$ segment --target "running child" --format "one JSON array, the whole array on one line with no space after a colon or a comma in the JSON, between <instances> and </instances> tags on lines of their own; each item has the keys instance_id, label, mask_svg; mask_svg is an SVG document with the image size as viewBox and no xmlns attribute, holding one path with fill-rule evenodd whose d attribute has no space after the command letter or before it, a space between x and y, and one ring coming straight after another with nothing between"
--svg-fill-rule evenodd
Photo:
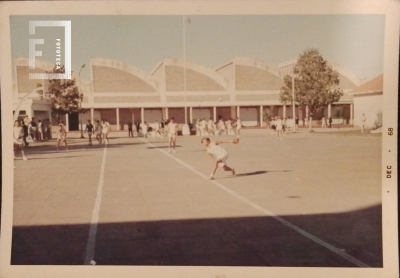
<instances>
[{"instance_id":1,"label":"running child","mask_svg":"<svg viewBox=\"0 0 400 278\"><path fill-rule=\"evenodd\" d=\"M209 177L210 180L214 179L214 175L219 167L224 169L226 171L231 171L233 176L234 174L235 176L235 172L234 168L229 167L226 163L227 157L228 159L228 154L226 150L220 146L220 144L225 143L232 143L237 144L239 141L239 139L234 139L230 142L216 141L211 142L209 138L203 138L200 142L205 146L207 151L212 158L213 160L213 166L212 171Z\"/></svg>"},{"instance_id":2,"label":"running child","mask_svg":"<svg viewBox=\"0 0 400 278\"><path fill-rule=\"evenodd\" d=\"M18 120L17 119L14 123L13 133L14 151L14 158L16 158L16 151L19 149L21 152L23 160L28 160L24 152L25 145L23 139L24 133L23 129Z\"/></svg>"}]
</instances>

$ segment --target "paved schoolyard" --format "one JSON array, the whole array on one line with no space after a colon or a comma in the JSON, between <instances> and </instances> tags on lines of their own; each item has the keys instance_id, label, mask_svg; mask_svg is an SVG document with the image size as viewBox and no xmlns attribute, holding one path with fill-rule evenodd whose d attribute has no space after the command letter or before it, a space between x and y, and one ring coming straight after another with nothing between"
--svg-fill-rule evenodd
<instances>
[{"instance_id":1,"label":"paved schoolyard","mask_svg":"<svg viewBox=\"0 0 400 278\"><path fill-rule=\"evenodd\" d=\"M228 173L219 172L213 182L206 179L210 172L211 162L197 136L178 137L177 154L167 154L167 141L161 138L151 139L148 145L138 138L127 138L125 133L114 133L109 145L88 147L85 139L71 139L70 152L54 152L54 142L37 144L28 150L28 161L15 160L14 219L12 264L36 264L79 265L94 260L100 265L169 265L268 266L382 267L381 202L381 137L302 132L288 135L281 142L264 130L244 130L239 145L225 144L229 154L228 165L235 167L237 175L233 177ZM233 138L228 136L218 136L220 140Z\"/></svg>"}]
</instances>

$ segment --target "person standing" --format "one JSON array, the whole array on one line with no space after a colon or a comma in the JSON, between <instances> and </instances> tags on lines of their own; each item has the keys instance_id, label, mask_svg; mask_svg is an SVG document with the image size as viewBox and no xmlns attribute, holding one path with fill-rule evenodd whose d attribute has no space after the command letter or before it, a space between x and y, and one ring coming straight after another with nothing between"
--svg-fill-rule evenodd
<instances>
[{"instance_id":1,"label":"person standing","mask_svg":"<svg viewBox=\"0 0 400 278\"><path fill-rule=\"evenodd\" d=\"M209 132L210 136L211 134L214 135L214 128L213 121L210 117L207 123L208 134Z\"/></svg>"},{"instance_id":2,"label":"person standing","mask_svg":"<svg viewBox=\"0 0 400 278\"><path fill-rule=\"evenodd\" d=\"M128 124L128 137L133 137L133 123L132 122L128 122L127 126Z\"/></svg>"},{"instance_id":3,"label":"person standing","mask_svg":"<svg viewBox=\"0 0 400 278\"><path fill-rule=\"evenodd\" d=\"M102 125L102 132L103 144L108 144L109 142L108 136L111 129L110 126L109 122L107 120L103 120Z\"/></svg>"},{"instance_id":4,"label":"person standing","mask_svg":"<svg viewBox=\"0 0 400 278\"><path fill-rule=\"evenodd\" d=\"M177 123L174 122L174 118L171 118L170 122L169 122L167 127L168 129L169 147L169 154L171 151L171 147L173 148L173 152L176 153L175 146L176 148L176 142L177 134L178 130Z\"/></svg>"},{"instance_id":5,"label":"person standing","mask_svg":"<svg viewBox=\"0 0 400 278\"><path fill-rule=\"evenodd\" d=\"M102 145L102 126L99 120L96 120L96 125L95 130L96 138L100 145L101 143Z\"/></svg>"},{"instance_id":6,"label":"person standing","mask_svg":"<svg viewBox=\"0 0 400 278\"><path fill-rule=\"evenodd\" d=\"M242 123L241 121L237 116L236 121L236 133L237 137L240 137L241 135Z\"/></svg>"},{"instance_id":7,"label":"person standing","mask_svg":"<svg viewBox=\"0 0 400 278\"><path fill-rule=\"evenodd\" d=\"M223 118L220 118L219 123L218 122L219 126L220 134L223 135L227 134L226 133L226 128L225 123Z\"/></svg>"},{"instance_id":8,"label":"person standing","mask_svg":"<svg viewBox=\"0 0 400 278\"><path fill-rule=\"evenodd\" d=\"M282 140L283 138L283 122L279 115L275 121L276 128L277 140Z\"/></svg>"},{"instance_id":9,"label":"person standing","mask_svg":"<svg viewBox=\"0 0 400 278\"><path fill-rule=\"evenodd\" d=\"M160 123L160 127L159 131L158 131L160 135L162 138L165 137L165 121L163 118Z\"/></svg>"},{"instance_id":10,"label":"person standing","mask_svg":"<svg viewBox=\"0 0 400 278\"><path fill-rule=\"evenodd\" d=\"M57 150L56 150L58 153L59 149L60 143L64 143L66 150L66 152L68 152L68 148L66 139L67 135L67 133L63 124L59 124L59 128L57 132Z\"/></svg>"},{"instance_id":11,"label":"person standing","mask_svg":"<svg viewBox=\"0 0 400 278\"><path fill-rule=\"evenodd\" d=\"M40 119L38 122L37 132L38 130L38 140L43 141L43 125Z\"/></svg>"},{"instance_id":12,"label":"person standing","mask_svg":"<svg viewBox=\"0 0 400 278\"><path fill-rule=\"evenodd\" d=\"M326 128L326 121L325 117L322 117L321 128Z\"/></svg>"},{"instance_id":13,"label":"person standing","mask_svg":"<svg viewBox=\"0 0 400 278\"><path fill-rule=\"evenodd\" d=\"M226 122L227 130L227 134L230 135L233 133L232 119L228 119Z\"/></svg>"},{"instance_id":14,"label":"person standing","mask_svg":"<svg viewBox=\"0 0 400 278\"><path fill-rule=\"evenodd\" d=\"M28 141L27 143L27 138L29 134L28 130L29 120L27 116L24 120L21 120L20 126L21 126L23 133L23 137L22 137L24 144L25 147L28 147L29 145Z\"/></svg>"},{"instance_id":15,"label":"person standing","mask_svg":"<svg viewBox=\"0 0 400 278\"><path fill-rule=\"evenodd\" d=\"M206 134L207 133L208 135L207 130L207 124L205 118L203 118L200 122L200 126L201 134L202 136Z\"/></svg>"},{"instance_id":16,"label":"person standing","mask_svg":"<svg viewBox=\"0 0 400 278\"><path fill-rule=\"evenodd\" d=\"M43 139L46 140L48 139L47 134L48 136L48 124L47 119L43 119L42 127L43 131Z\"/></svg>"},{"instance_id":17,"label":"person standing","mask_svg":"<svg viewBox=\"0 0 400 278\"><path fill-rule=\"evenodd\" d=\"M200 128L200 119L197 119L196 122L195 126L196 128L196 135L199 136L201 135Z\"/></svg>"},{"instance_id":18,"label":"person standing","mask_svg":"<svg viewBox=\"0 0 400 278\"><path fill-rule=\"evenodd\" d=\"M332 119L331 115L328 119L329 124L329 128L332 128Z\"/></svg>"},{"instance_id":19,"label":"person standing","mask_svg":"<svg viewBox=\"0 0 400 278\"><path fill-rule=\"evenodd\" d=\"M300 117L296 116L295 121L295 132L297 132L299 128L299 118Z\"/></svg>"},{"instance_id":20,"label":"person standing","mask_svg":"<svg viewBox=\"0 0 400 278\"><path fill-rule=\"evenodd\" d=\"M32 138L32 140L36 141L37 139L37 124L34 119L33 117L32 120L30 123L30 134Z\"/></svg>"},{"instance_id":21,"label":"person standing","mask_svg":"<svg viewBox=\"0 0 400 278\"><path fill-rule=\"evenodd\" d=\"M92 142L92 137L91 139L94 130L94 126L92 125L90 120L88 120L88 124L86 125L85 132L87 132L89 139L89 145L93 145Z\"/></svg>"},{"instance_id":22,"label":"person standing","mask_svg":"<svg viewBox=\"0 0 400 278\"><path fill-rule=\"evenodd\" d=\"M361 133L365 132L364 131L365 124L366 120L365 114L363 113L360 120L361 120Z\"/></svg>"},{"instance_id":23,"label":"person standing","mask_svg":"<svg viewBox=\"0 0 400 278\"><path fill-rule=\"evenodd\" d=\"M23 160L28 160L26 156L25 155L24 150L25 144L23 140L24 134L23 128L18 120L17 119L14 123L13 131L14 153L14 160L16 157L16 151L19 149L21 152Z\"/></svg>"},{"instance_id":24,"label":"person standing","mask_svg":"<svg viewBox=\"0 0 400 278\"><path fill-rule=\"evenodd\" d=\"M228 159L228 154L226 150L220 146L220 144L225 143L234 143L235 138L232 142L227 142L219 141L211 142L209 138L202 138L201 143L205 146L207 151L212 158L213 160L213 166L212 171L209 177L210 180L214 179L214 176L219 166L220 167L222 168L226 171L231 171L233 176L234 174L235 176L235 172L234 168L229 167L226 163L227 157Z\"/></svg>"},{"instance_id":25,"label":"person standing","mask_svg":"<svg viewBox=\"0 0 400 278\"><path fill-rule=\"evenodd\" d=\"M147 123L145 122L141 124L142 133L145 139L145 142L148 142L148 129L149 127Z\"/></svg>"}]
</instances>

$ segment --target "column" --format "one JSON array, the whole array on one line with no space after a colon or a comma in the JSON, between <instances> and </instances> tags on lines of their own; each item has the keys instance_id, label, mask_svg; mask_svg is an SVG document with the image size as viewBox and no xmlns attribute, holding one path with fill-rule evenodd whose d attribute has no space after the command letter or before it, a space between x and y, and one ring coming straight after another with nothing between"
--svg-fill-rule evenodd
<instances>
[{"instance_id":1,"label":"column","mask_svg":"<svg viewBox=\"0 0 400 278\"><path fill-rule=\"evenodd\" d=\"M90 110L91 116L90 114L91 119L90 117L91 121L92 125L94 122L94 110L92 107Z\"/></svg>"},{"instance_id":2,"label":"column","mask_svg":"<svg viewBox=\"0 0 400 278\"><path fill-rule=\"evenodd\" d=\"M188 119L187 114L187 108L185 105L184 109L185 121L186 126L188 124L187 121L187 117Z\"/></svg>"},{"instance_id":3,"label":"column","mask_svg":"<svg viewBox=\"0 0 400 278\"><path fill-rule=\"evenodd\" d=\"M350 104L350 117L349 124L352 125L353 125L353 104Z\"/></svg>"},{"instance_id":4,"label":"column","mask_svg":"<svg viewBox=\"0 0 400 278\"><path fill-rule=\"evenodd\" d=\"M191 121L189 122L193 124L193 107L191 107L189 108L189 112L190 116L189 114L190 119L189 120Z\"/></svg>"},{"instance_id":5,"label":"column","mask_svg":"<svg viewBox=\"0 0 400 278\"><path fill-rule=\"evenodd\" d=\"M141 122L143 125L144 121L144 109L142 106L141 111Z\"/></svg>"},{"instance_id":6,"label":"column","mask_svg":"<svg viewBox=\"0 0 400 278\"><path fill-rule=\"evenodd\" d=\"M286 105L283 105L283 118L286 118Z\"/></svg>"},{"instance_id":7,"label":"column","mask_svg":"<svg viewBox=\"0 0 400 278\"><path fill-rule=\"evenodd\" d=\"M214 122L218 121L217 120L216 115L216 106L214 106L213 109L213 114Z\"/></svg>"},{"instance_id":8,"label":"column","mask_svg":"<svg viewBox=\"0 0 400 278\"><path fill-rule=\"evenodd\" d=\"M240 106L237 106L237 117L240 118Z\"/></svg>"},{"instance_id":9,"label":"column","mask_svg":"<svg viewBox=\"0 0 400 278\"><path fill-rule=\"evenodd\" d=\"M120 122L119 119L120 121L119 116L119 108L116 108L116 116L117 126L117 130L120 130Z\"/></svg>"},{"instance_id":10,"label":"column","mask_svg":"<svg viewBox=\"0 0 400 278\"><path fill-rule=\"evenodd\" d=\"M169 119L168 107L165 108L165 112L166 114L165 115L166 119Z\"/></svg>"},{"instance_id":11,"label":"column","mask_svg":"<svg viewBox=\"0 0 400 278\"><path fill-rule=\"evenodd\" d=\"M260 106L260 127L264 126L263 125L263 106Z\"/></svg>"},{"instance_id":12,"label":"column","mask_svg":"<svg viewBox=\"0 0 400 278\"><path fill-rule=\"evenodd\" d=\"M69 114L64 115L66 116L65 123L65 127L68 132L69 130Z\"/></svg>"}]
</instances>

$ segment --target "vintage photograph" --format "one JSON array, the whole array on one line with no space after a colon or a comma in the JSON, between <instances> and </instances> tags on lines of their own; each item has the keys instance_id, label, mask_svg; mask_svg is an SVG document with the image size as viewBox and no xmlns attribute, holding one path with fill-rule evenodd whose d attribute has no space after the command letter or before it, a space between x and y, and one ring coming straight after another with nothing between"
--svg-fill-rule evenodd
<instances>
[{"instance_id":1,"label":"vintage photograph","mask_svg":"<svg viewBox=\"0 0 400 278\"><path fill-rule=\"evenodd\" d=\"M394 126L385 126L385 98L397 92L385 92L385 37L387 19L385 14L240 14L193 13L149 14L15 14L9 15L10 71L12 91L2 90L2 107L7 106L9 118L2 117L2 126L8 126L12 138L14 155L2 160L13 165L11 242L9 265L14 266L174 266L272 268L276 267L370 269L384 269L383 181L390 178L396 165L384 166L383 155L392 151L383 148L383 137L397 133ZM12 103L4 103L4 93L12 96Z\"/></svg>"}]
</instances>

